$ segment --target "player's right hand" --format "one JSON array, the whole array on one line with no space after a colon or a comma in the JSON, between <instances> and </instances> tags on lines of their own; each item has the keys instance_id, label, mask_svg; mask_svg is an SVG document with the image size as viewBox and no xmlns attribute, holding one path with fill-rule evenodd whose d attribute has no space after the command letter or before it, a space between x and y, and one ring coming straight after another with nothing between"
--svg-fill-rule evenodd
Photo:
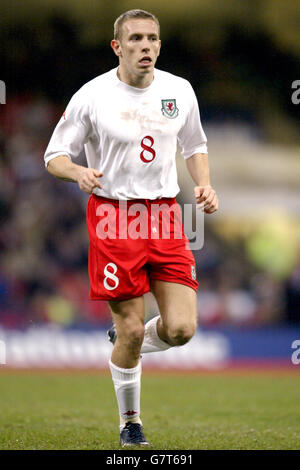
<instances>
[{"instance_id":1,"label":"player's right hand","mask_svg":"<svg viewBox=\"0 0 300 470\"><path fill-rule=\"evenodd\" d=\"M80 189L85 192L90 194L94 191L92 190L97 187L101 189L102 187L100 183L97 178L103 177L103 173L102 173L95 169L91 168L83 168L80 172L78 176L77 181L78 184Z\"/></svg>"}]
</instances>

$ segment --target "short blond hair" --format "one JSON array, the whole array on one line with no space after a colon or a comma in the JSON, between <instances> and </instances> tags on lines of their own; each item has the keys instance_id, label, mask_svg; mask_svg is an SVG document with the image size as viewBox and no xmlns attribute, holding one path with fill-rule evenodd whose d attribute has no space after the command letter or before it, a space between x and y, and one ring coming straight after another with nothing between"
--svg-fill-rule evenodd
<instances>
[{"instance_id":1,"label":"short blond hair","mask_svg":"<svg viewBox=\"0 0 300 470\"><path fill-rule=\"evenodd\" d=\"M158 19L151 13L144 10L138 9L133 9L135 10L131 10L127 11L121 15L117 18L114 24L114 39L120 39L121 37L121 33L122 27L125 22L130 19L136 19L140 18L145 19L150 19L154 21L157 25L160 33L160 25Z\"/></svg>"}]
</instances>

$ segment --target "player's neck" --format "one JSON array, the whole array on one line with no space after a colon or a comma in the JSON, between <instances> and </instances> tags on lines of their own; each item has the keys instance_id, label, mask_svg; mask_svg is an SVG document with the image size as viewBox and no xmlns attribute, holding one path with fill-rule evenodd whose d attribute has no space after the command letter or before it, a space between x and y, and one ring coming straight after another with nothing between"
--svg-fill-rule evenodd
<instances>
[{"instance_id":1,"label":"player's neck","mask_svg":"<svg viewBox=\"0 0 300 470\"><path fill-rule=\"evenodd\" d=\"M132 74L124 67L120 66L118 67L117 74L118 78L123 82L130 86L138 88L146 88L150 86L153 80L154 76L154 71L151 73L140 76L141 75Z\"/></svg>"}]
</instances>

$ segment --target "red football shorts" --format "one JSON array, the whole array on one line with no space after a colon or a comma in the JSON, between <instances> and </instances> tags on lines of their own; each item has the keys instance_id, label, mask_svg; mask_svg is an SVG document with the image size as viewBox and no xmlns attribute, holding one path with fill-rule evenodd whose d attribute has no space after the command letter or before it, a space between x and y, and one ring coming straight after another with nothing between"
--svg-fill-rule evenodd
<instances>
[{"instance_id":1,"label":"red football shorts","mask_svg":"<svg viewBox=\"0 0 300 470\"><path fill-rule=\"evenodd\" d=\"M165 198L154 200L137 200L121 201L104 198L92 194L89 199L87 207L87 224L90 242L89 253L90 300L125 300L140 296L150 291L151 280L159 280L187 285L197 291L198 283L196 279L195 260L189 246L189 241L186 237L181 219L181 210L175 198Z\"/></svg>"}]
</instances>

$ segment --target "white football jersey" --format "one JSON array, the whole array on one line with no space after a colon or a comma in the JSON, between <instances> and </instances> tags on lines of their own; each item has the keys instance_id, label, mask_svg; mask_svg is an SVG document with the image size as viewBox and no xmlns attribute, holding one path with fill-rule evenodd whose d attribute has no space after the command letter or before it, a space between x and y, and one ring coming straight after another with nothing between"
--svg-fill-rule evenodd
<instances>
[{"instance_id":1,"label":"white football jersey","mask_svg":"<svg viewBox=\"0 0 300 470\"><path fill-rule=\"evenodd\" d=\"M183 157L186 159L197 153L207 153L206 137L201 125L198 104L194 91L187 80L157 69L154 70L154 79L149 87L141 89L130 86L119 80L116 68L86 83L71 99L55 129L45 153L45 164L59 155L65 155L74 161L84 147L88 166L98 170L104 174L99 180L103 189L96 188L93 192L97 195L118 200L137 199L155 199L165 197L175 197L179 191L175 158L178 142L181 148Z\"/></svg>"}]
</instances>

